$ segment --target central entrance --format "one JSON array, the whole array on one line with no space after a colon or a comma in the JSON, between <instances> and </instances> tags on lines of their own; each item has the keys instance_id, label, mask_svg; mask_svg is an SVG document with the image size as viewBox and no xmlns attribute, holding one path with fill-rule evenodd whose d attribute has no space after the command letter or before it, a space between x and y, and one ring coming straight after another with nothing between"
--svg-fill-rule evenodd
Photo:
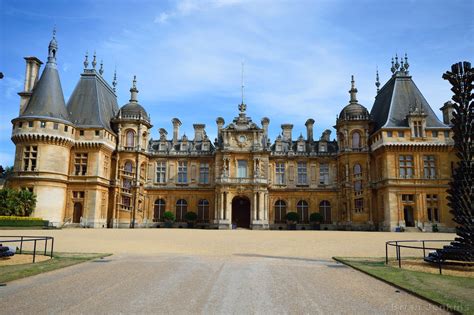
<instances>
[{"instance_id":1,"label":"central entrance","mask_svg":"<svg viewBox=\"0 0 474 315\"><path fill-rule=\"evenodd\" d=\"M250 228L250 220L251 216L250 209L250 200L245 197L234 197L232 201L232 224L234 224L238 227L245 228Z\"/></svg>"}]
</instances>

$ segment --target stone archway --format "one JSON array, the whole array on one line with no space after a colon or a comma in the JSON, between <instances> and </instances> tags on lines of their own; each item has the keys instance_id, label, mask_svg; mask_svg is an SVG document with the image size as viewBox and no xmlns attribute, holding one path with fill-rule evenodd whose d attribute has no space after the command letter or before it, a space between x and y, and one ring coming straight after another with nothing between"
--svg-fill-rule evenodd
<instances>
[{"instance_id":1,"label":"stone archway","mask_svg":"<svg viewBox=\"0 0 474 315\"><path fill-rule=\"evenodd\" d=\"M238 227L245 228L250 228L251 216L251 212L250 201L247 197L239 196L235 196L232 201L232 224L234 224Z\"/></svg>"},{"instance_id":2,"label":"stone archway","mask_svg":"<svg viewBox=\"0 0 474 315\"><path fill-rule=\"evenodd\" d=\"M82 203L78 202L76 202L75 204L74 202L73 219L73 223L80 223L80 220L83 215L83 208Z\"/></svg>"}]
</instances>

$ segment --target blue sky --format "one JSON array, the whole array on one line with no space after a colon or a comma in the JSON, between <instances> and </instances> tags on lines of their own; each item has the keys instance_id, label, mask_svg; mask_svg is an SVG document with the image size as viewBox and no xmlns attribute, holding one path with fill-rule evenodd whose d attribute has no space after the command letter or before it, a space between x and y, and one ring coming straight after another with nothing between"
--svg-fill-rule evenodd
<instances>
[{"instance_id":1,"label":"blue sky","mask_svg":"<svg viewBox=\"0 0 474 315\"><path fill-rule=\"evenodd\" d=\"M245 98L248 114L258 123L264 115L270 118L270 136L273 141L279 133L281 123L294 123L294 138L305 131L304 123L308 117L316 120L315 137L328 128L333 130L336 115L349 101L350 75L355 74L359 102L370 109L375 96L375 70L378 65L382 85L390 78L390 60L393 55L408 53L411 73L417 85L438 114L438 108L451 97L450 86L440 78L453 62L474 59L473 0L365 1L250 1L246 0L110 1L30 1L0 0L0 69L6 77L0 81L0 165L13 165L14 146L11 142L11 120L18 115L19 98L16 93L22 90L25 70L23 56L36 56L45 62L53 25L57 26L58 61L64 94L67 101L79 78L85 53L97 51L97 58L104 61L105 77L110 83L116 66L119 83L117 89L119 105L127 103L133 75L137 75L140 102L150 113L154 127L151 135L157 139L160 126L171 131L171 119L176 116L183 122L182 131L192 137L192 123L205 123L207 132L212 140L216 134L215 118L221 116L229 123L236 115L240 99L241 61L245 62Z\"/></svg>"}]
</instances>

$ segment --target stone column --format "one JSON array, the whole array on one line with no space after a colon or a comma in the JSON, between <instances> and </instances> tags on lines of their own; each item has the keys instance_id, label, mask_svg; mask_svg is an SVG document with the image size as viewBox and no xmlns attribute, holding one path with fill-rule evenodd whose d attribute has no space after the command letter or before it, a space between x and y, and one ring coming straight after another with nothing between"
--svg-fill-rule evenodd
<instances>
[{"instance_id":1,"label":"stone column","mask_svg":"<svg viewBox=\"0 0 474 315\"><path fill-rule=\"evenodd\" d=\"M252 220L256 220L257 218L257 208L258 210L257 201L257 194L255 191L253 194L252 215Z\"/></svg>"},{"instance_id":2,"label":"stone column","mask_svg":"<svg viewBox=\"0 0 474 315\"><path fill-rule=\"evenodd\" d=\"M264 192L260 192L259 195L259 200L258 215L258 219L260 220L264 220L264 210L265 212L264 203Z\"/></svg>"},{"instance_id":3,"label":"stone column","mask_svg":"<svg viewBox=\"0 0 474 315\"><path fill-rule=\"evenodd\" d=\"M222 191L219 196L219 219L223 219L224 217L224 204L223 206L224 198L224 194Z\"/></svg>"}]
</instances>

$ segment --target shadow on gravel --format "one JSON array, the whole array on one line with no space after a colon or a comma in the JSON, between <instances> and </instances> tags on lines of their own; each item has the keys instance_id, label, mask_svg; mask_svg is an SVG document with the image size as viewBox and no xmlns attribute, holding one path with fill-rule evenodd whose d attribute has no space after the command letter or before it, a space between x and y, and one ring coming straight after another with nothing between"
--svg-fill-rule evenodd
<instances>
[{"instance_id":1,"label":"shadow on gravel","mask_svg":"<svg viewBox=\"0 0 474 315\"><path fill-rule=\"evenodd\" d=\"M335 264L332 260L316 259L304 258L298 257L276 256L269 255L251 254L241 253L232 254L235 256L247 257L262 258L276 259L287 260L292 260L308 262L323 264L327 266L327 267L336 268L348 268L348 267L342 264Z\"/></svg>"}]
</instances>

